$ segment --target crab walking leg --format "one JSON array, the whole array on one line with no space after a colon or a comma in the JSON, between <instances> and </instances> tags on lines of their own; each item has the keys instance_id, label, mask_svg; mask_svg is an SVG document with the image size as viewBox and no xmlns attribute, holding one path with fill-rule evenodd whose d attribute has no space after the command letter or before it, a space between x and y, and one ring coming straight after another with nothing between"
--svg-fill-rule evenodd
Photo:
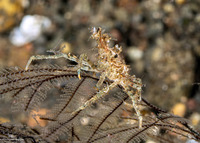
<instances>
[{"instance_id":1,"label":"crab walking leg","mask_svg":"<svg viewBox=\"0 0 200 143\"><path fill-rule=\"evenodd\" d=\"M78 62L78 58L76 56L72 56L69 54L59 53L55 55L40 55L32 56L27 63L26 68L25 66L25 70L29 70L28 69L32 61L37 60L52 59L65 58L75 62Z\"/></svg>"},{"instance_id":2,"label":"crab walking leg","mask_svg":"<svg viewBox=\"0 0 200 143\"><path fill-rule=\"evenodd\" d=\"M142 122L143 118L142 117L139 109L138 108L138 107L135 102L135 98L134 100L132 96L132 103L138 117L139 121L139 127L141 130L142 126Z\"/></svg>"},{"instance_id":3,"label":"crab walking leg","mask_svg":"<svg viewBox=\"0 0 200 143\"><path fill-rule=\"evenodd\" d=\"M28 69L32 61L37 60L51 59L55 59L64 58L74 62L78 63L77 70L79 79L81 79L80 74L80 70L91 71L97 72L96 70L92 68L92 64L87 61L87 57L84 56L86 55L81 55L80 58L77 58L76 56L69 54L71 53L67 54L61 53L57 53L54 55L40 55L32 56L27 63L26 68L25 66L25 70L29 70Z\"/></svg>"},{"instance_id":4,"label":"crab walking leg","mask_svg":"<svg viewBox=\"0 0 200 143\"><path fill-rule=\"evenodd\" d=\"M80 111L91 105L93 103L94 103L99 99L105 96L105 94L106 96L108 92L118 84L114 82L110 85L109 85L102 89L95 95L90 99L87 101L81 106L76 110L73 112L72 111L72 115L74 115L78 113Z\"/></svg>"},{"instance_id":5,"label":"crab walking leg","mask_svg":"<svg viewBox=\"0 0 200 143\"><path fill-rule=\"evenodd\" d=\"M131 98L133 107L135 110L138 117L139 123L139 129L143 128L142 127L142 122L143 118L142 117L139 109L138 108L138 104L137 106L136 101L139 101L137 99L139 95L135 94L137 95L133 95L132 92L133 91L129 91L127 92L126 92L129 96Z\"/></svg>"},{"instance_id":6,"label":"crab walking leg","mask_svg":"<svg viewBox=\"0 0 200 143\"><path fill-rule=\"evenodd\" d=\"M141 94L142 87L142 83L141 79L137 78L133 78L132 80L134 84L133 83L132 87L138 90L136 91L140 93L135 95L137 96L139 103L142 99Z\"/></svg>"},{"instance_id":7,"label":"crab walking leg","mask_svg":"<svg viewBox=\"0 0 200 143\"><path fill-rule=\"evenodd\" d=\"M97 88L100 88L104 81L107 75L105 72L103 73L102 73L99 80L98 81L96 85Z\"/></svg>"}]
</instances>

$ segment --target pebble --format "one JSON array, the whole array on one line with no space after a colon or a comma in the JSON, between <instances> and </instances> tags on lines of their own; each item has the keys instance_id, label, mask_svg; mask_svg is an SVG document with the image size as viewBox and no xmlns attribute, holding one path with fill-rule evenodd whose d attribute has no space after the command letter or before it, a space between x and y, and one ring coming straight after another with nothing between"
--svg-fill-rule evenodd
<instances>
[{"instance_id":1,"label":"pebble","mask_svg":"<svg viewBox=\"0 0 200 143\"><path fill-rule=\"evenodd\" d=\"M184 4L185 2L185 0L175 0L176 3L180 5Z\"/></svg>"},{"instance_id":2,"label":"pebble","mask_svg":"<svg viewBox=\"0 0 200 143\"><path fill-rule=\"evenodd\" d=\"M128 50L127 55L128 53L128 55L131 60L138 60L142 58L143 56L143 51L136 47L129 47Z\"/></svg>"},{"instance_id":3,"label":"pebble","mask_svg":"<svg viewBox=\"0 0 200 143\"><path fill-rule=\"evenodd\" d=\"M163 7L164 11L168 13L170 13L174 12L174 6L172 4L168 3L169 4L165 4Z\"/></svg>"},{"instance_id":4,"label":"pebble","mask_svg":"<svg viewBox=\"0 0 200 143\"><path fill-rule=\"evenodd\" d=\"M191 121L194 126L196 126L200 124L200 114L196 112L192 114L190 118Z\"/></svg>"},{"instance_id":5,"label":"pebble","mask_svg":"<svg viewBox=\"0 0 200 143\"><path fill-rule=\"evenodd\" d=\"M7 0L1 0L0 3L0 33L3 32L4 32L12 28L21 18L23 14L24 6L25 6L22 0L13 0L15 1Z\"/></svg>"},{"instance_id":6,"label":"pebble","mask_svg":"<svg viewBox=\"0 0 200 143\"><path fill-rule=\"evenodd\" d=\"M11 33L9 38L12 44L16 46L21 46L25 44L35 40L41 35L43 31L47 30L51 25L51 20L48 18L44 16L36 15L27 15L25 16L24 16L21 23L19 27L14 28L12 32Z\"/></svg>"},{"instance_id":7,"label":"pebble","mask_svg":"<svg viewBox=\"0 0 200 143\"><path fill-rule=\"evenodd\" d=\"M175 104L172 108L172 110L171 110L173 114L181 117L184 117L186 111L186 107L185 104L181 103L179 103Z\"/></svg>"}]
</instances>

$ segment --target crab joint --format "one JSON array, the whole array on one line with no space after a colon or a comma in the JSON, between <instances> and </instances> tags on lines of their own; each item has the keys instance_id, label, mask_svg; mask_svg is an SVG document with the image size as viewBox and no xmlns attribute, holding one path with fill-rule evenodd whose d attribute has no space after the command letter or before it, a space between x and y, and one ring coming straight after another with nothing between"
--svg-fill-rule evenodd
<instances>
[{"instance_id":1,"label":"crab joint","mask_svg":"<svg viewBox=\"0 0 200 143\"><path fill-rule=\"evenodd\" d=\"M79 80L81 79L80 70L79 68L77 71L78 72L78 76Z\"/></svg>"}]
</instances>

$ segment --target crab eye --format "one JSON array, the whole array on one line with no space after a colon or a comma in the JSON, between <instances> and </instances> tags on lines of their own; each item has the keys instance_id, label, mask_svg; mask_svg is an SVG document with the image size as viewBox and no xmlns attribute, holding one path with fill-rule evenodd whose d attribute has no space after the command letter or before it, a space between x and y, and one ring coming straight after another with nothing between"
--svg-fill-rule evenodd
<instances>
[{"instance_id":1,"label":"crab eye","mask_svg":"<svg viewBox=\"0 0 200 143\"><path fill-rule=\"evenodd\" d=\"M114 58L117 58L118 56L118 54L116 54L115 53Z\"/></svg>"},{"instance_id":2,"label":"crab eye","mask_svg":"<svg viewBox=\"0 0 200 143\"><path fill-rule=\"evenodd\" d=\"M97 29L97 34L101 29L99 26Z\"/></svg>"}]
</instances>

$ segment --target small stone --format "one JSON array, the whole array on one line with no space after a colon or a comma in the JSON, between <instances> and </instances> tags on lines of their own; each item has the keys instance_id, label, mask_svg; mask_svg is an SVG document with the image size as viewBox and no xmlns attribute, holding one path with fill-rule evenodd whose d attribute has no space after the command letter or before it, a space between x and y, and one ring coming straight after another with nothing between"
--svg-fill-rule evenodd
<instances>
[{"instance_id":1,"label":"small stone","mask_svg":"<svg viewBox=\"0 0 200 143\"><path fill-rule=\"evenodd\" d=\"M180 75L174 72L173 71L170 75L171 79L174 81L180 80L179 79L180 77L178 76Z\"/></svg>"},{"instance_id":2,"label":"small stone","mask_svg":"<svg viewBox=\"0 0 200 143\"><path fill-rule=\"evenodd\" d=\"M27 15L25 16L24 16L21 23L19 27L14 28L12 32L11 33L9 38L12 44L16 46L22 46L37 39L42 33L43 32L49 29L52 23L50 19L48 17L37 15Z\"/></svg>"},{"instance_id":3,"label":"small stone","mask_svg":"<svg viewBox=\"0 0 200 143\"><path fill-rule=\"evenodd\" d=\"M157 61L158 61L163 57L163 53L162 49L158 47L159 48L155 48L153 51L152 56L152 60L156 62Z\"/></svg>"},{"instance_id":4,"label":"small stone","mask_svg":"<svg viewBox=\"0 0 200 143\"><path fill-rule=\"evenodd\" d=\"M130 58L130 59L134 60L138 60L142 58L143 56L143 51L138 48L134 47L130 47L128 50L128 54Z\"/></svg>"},{"instance_id":5,"label":"small stone","mask_svg":"<svg viewBox=\"0 0 200 143\"><path fill-rule=\"evenodd\" d=\"M174 12L174 6L172 4L168 3L169 4L165 4L163 7L164 11L170 13Z\"/></svg>"},{"instance_id":6,"label":"small stone","mask_svg":"<svg viewBox=\"0 0 200 143\"><path fill-rule=\"evenodd\" d=\"M3 32L4 32L12 28L21 18L22 17L24 8L22 0L16 0L12 1L8 0L1 0L0 3L0 33Z\"/></svg>"},{"instance_id":7,"label":"small stone","mask_svg":"<svg viewBox=\"0 0 200 143\"><path fill-rule=\"evenodd\" d=\"M185 2L185 0L175 0L176 3L180 5L184 4Z\"/></svg>"},{"instance_id":8,"label":"small stone","mask_svg":"<svg viewBox=\"0 0 200 143\"><path fill-rule=\"evenodd\" d=\"M185 104L181 103L178 103L174 105L171 111L172 111L173 114L181 117L184 117L186 111L186 107Z\"/></svg>"},{"instance_id":9,"label":"small stone","mask_svg":"<svg viewBox=\"0 0 200 143\"><path fill-rule=\"evenodd\" d=\"M198 125L200 122L200 114L198 113L193 113L190 118L191 121L194 126Z\"/></svg>"},{"instance_id":10,"label":"small stone","mask_svg":"<svg viewBox=\"0 0 200 143\"><path fill-rule=\"evenodd\" d=\"M60 49L61 47L61 52L64 53L70 53L71 51L71 44L67 42L63 42L62 44L61 42Z\"/></svg>"},{"instance_id":11,"label":"small stone","mask_svg":"<svg viewBox=\"0 0 200 143\"><path fill-rule=\"evenodd\" d=\"M81 124L86 126L87 125L88 125L90 120L89 117L82 117L80 120Z\"/></svg>"}]
</instances>

